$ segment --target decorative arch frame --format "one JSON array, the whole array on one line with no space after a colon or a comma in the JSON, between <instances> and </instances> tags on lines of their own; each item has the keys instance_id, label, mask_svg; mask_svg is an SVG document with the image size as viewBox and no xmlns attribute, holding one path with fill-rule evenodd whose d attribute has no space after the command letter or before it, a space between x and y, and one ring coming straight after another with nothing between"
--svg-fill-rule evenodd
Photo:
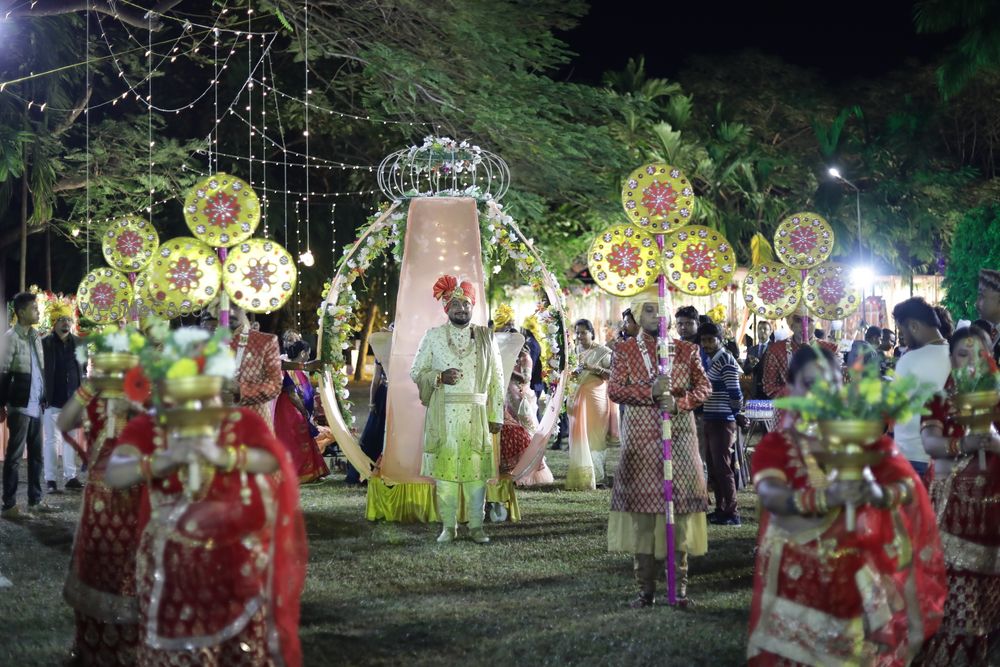
<instances>
[{"instance_id":1,"label":"decorative arch frame","mask_svg":"<svg viewBox=\"0 0 1000 667\"><path fill-rule=\"evenodd\" d=\"M355 308L358 302L353 286L377 258L390 251L398 258L402 256L404 214L403 209L408 200L396 200L371 216L353 244L345 250L319 310L318 346L321 364L319 391L331 433L350 462L365 480L377 472L377 465L362 450L355 430L342 351L348 347L347 341L361 326ZM518 480L537 468L552 432L556 428L565 394L570 364L569 324L562 292L557 279L546 267L541 256L514 221L494 199L486 198L480 207L480 217L483 257L490 259L495 271L506 262L513 262L519 276L534 287L548 304L535 314L543 324L550 353L544 372L547 384L554 388L532 440L510 473L512 480Z\"/></svg>"}]
</instances>

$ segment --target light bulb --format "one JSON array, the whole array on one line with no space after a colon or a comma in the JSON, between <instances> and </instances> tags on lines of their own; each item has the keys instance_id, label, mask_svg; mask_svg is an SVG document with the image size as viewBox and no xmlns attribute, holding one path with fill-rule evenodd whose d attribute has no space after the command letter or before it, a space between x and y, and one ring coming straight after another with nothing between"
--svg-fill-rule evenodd
<instances>
[{"instance_id":1,"label":"light bulb","mask_svg":"<svg viewBox=\"0 0 1000 667\"><path fill-rule=\"evenodd\" d=\"M840 179L841 175L838 169L834 167L830 167L828 170L829 175L836 179Z\"/></svg>"},{"instance_id":2,"label":"light bulb","mask_svg":"<svg viewBox=\"0 0 1000 667\"><path fill-rule=\"evenodd\" d=\"M310 267L314 265L314 256L308 248L305 252L300 255L299 259L301 263L305 266Z\"/></svg>"},{"instance_id":3,"label":"light bulb","mask_svg":"<svg viewBox=\"0 0 1000 667\"><path fill-rule=\"evenodd\" d=\"M853 268L851 272L851 281L856 287L863 288L869 287L873 283L875 276L873 269L869 266L865 265L861 265Z\"/></svg>"}]
</instances>

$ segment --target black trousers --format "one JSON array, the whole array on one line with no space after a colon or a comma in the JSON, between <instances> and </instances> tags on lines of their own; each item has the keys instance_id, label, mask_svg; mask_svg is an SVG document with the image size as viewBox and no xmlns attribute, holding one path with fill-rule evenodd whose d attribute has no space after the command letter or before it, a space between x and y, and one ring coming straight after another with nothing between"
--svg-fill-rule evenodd
<instances>
[{"instance_id":1,"label":"black trousers","mask_svg":"<svg viewBox=\"0 0 1000 667\"><path fill-rule=\"evenodd\" d=\"M42 501L43 450L42 445L42 422L40 418L34 418L10 409L7 418L9 434L3 465L2 509L7 510L15 505L19 476L19 465L26 446L28 453L28 505L35 505Z\"/></svg>"}]
</instances>

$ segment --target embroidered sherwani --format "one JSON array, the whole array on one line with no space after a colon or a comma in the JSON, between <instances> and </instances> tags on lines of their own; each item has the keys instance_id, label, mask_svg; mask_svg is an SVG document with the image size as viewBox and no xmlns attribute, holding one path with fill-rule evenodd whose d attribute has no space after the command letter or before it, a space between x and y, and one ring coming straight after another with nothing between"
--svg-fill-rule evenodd
<instances>
[{"instance_id":1,"label":"embroidered sherwani","mask_svg":"<svg viewBox=\"0 0 1000 667\"><path fill-rule=\"evenodd\" d=\"M471 326L461 329L449 323L429 330L422 340L416 353L410 375L419 388L421 401L428 407L424 427L424 450L421 473L439 480L455 482L483 481L498 476L493 447L493 437L489 431L489 423L503 424L504 389L499 351L491 332L484 327ZM440 373L451 368L461 370L461 377L456 385L446 385L437 381Z\"/></svg>"},{"instance_id":2,"label":"embroidered sherwani","mask_svg":"<svg viewBox=\"0 0 1000 667\"><path fill-rule=\"evenodd\" d=\"M608 533L609 550L654 555L657 560L665 557L663 474L660 407L652 395L653 382L658 373L656 339L644 333L619 343L614 348L609 389L610 400L625 406L621 430L622 451L612 494ZM672 415L672 461L677 550L699 556L707 551L706 513L708 500L703 464L699 453L692 411L711 395L711 387L701 363L697 345L675 340L671 376L671 392L677 403L677 414ZM645 345L647 357L643 356L639 345Z\"/></svg>"},{"instance_id":3,"label":"embroidered sherwani","mask_svg":"<svg viewBox=\"0 0 1000 667\"><path fill-rule=\"evenodd\" d=\"M277 336L251 330L241 333L233 338L232 344L236 357L237 368L236 379L240 395L239 406L248 408L260 416L273 432L273 403L281 393L283 382L279 347Z\"/></svg>"}]
</instances>

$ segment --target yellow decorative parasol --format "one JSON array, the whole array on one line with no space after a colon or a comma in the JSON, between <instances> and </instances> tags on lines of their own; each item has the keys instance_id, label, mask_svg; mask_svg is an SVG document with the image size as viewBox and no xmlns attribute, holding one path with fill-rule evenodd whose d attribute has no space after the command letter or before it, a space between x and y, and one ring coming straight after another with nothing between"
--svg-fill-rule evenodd
<instances>
[{"instance_id":1,"label":"yellow decorative parasol","mask_svg":"<svg viewBox=\"0 0 1000 667\"><path fill-rule=\"evenodd\" d=\"M260 313L269 312L281 307L291 296L296 283L297 271L292 257L286 249L277 243L267 239L250 239L239 244L230 250L223 267L223 283L226 291L235 303L245 310Z\"/></svg>"},{"instance_id":2,"label":"yellow decorative parasol","mask_svg":"<svg viewBox=\"0 0 1000 667\"><path fill-rule=\"evenodd\" d=\"M188 192L184 204L184 215L188 226L196 238L212 247L228 248L250 238L260 222L260 208L257 195L245 181L224 173L216 173L201 180Z\"/></svg>"},{"instance_id":3,"label":"yellow decorative parasol","mask_svg":"<svg viewBox=\"0 0 1000 667\"><path fill-rule=\"evenodd\" d=\"M790 267L803 270L812 268L827 260L832 253L834 242L834 234L826 220L817 214L809 212L799 212L786 217L779 225L774 237L775 252L782 262Z\"/></svg>"},{"instance_id":4,"label":"yellow decorative parasol","mask_svg":"<svg viewBox=\"0 0 1000 667\"><path fill-rule=\"evenodd\" d=\"M825 263L810 270L806 276L803 288L803 298L809 310L820 319L829 320L838 320L849 316L857 310L861 302L860 292L850 279L848 266L837 263Z\"/></svg>"},{"instance_id":5,"label":"yellow decorative parasol","mask_svg":"<svg viewBox=\"0 0 1000 667\"><path fill-rule=\"evenodd\" d=\"M646 289L655 283L660 271L660 252L653 234L634 223L626 223L612 226L604 230L594 239L588 252L588 264L591 276L601 289L618 296L630 296Z\"/></svg>"},{"instance_id":6,"label":"yellow decorative parasol","mask_svg":"<svg viewBox=\"0 0 1000 667\"><path fill-rule=\"evenodd\" d=\"M133 296L133 288L127 276L123 273L111 268L104 267L90 271L80 282L77 292L77 303L82 317L98 324L115 323L128 316Z\"/></svg>"},{"instance_id":7,"label":"yellow decorative parasol","mask_svg":"<svg viewBox=\"0 0 1000 667\"><path fill-rule=\"evenodd\" d=\"M679 169L663 163L652 163L639 168L632 172L626 180L622 192L622 201L626 214L630 220L641 227L668 232L688 224L692 217L694 206L694 192L690 183Z\"/></svg>"},{"instance_id":8,"label":"yellow decorative parasol","mask_svg":"<svg viewBox=\"0 0 1000 667\"><path fill-rule=\"evenodd\" d=\"M736 268L736 258L734 250L725 238L718 232L707 227L695 225L689 225L670 234L666 239L663 257L663 270L669 282L683 293L698 296L706 296L716 292L728 285Z\"/></svg>"},{"instance_id":9,"label":"yellow decorative parasol","mask_svg":"<svg viewBox=\"0 0 1000 667\"><path fill-rule=\"evenodd\" d=\"M218 295L221 283L221 262L212 248L193 237L179 237L164 242L142 278L141 294L143 298L143 307L147 306L155 313L171 318L192 313L204 307ZM149 304L145 303L145 297L149 298Z\"/></svg>"},{"instance_id":10,"label":"yellow decorative parasol","mask_svg":"<svg viewBox=\"0 0 1000 667\"><path fill-rule=\"evenodd\" d=\"M785 318L795 311L801 300L801 280L798 271L776 262L765 262L751 268L744 280L743 289L744 300L749 308L759 316L769 320Z\"/></svg>"},{"instance_id":11,"label":"yellow decorative parasol","mask_svg":"<svg viewBox=\"0 0 1000 667\"><path fill-rule=\"evenodd\" d=\"M159 237L154 227L145 219L133 215L114 220L102 236L102 248L105 259L110 266L127 273L137 272L147 265L154 255L159 245Z\"/></svg>"}]
</instances>

